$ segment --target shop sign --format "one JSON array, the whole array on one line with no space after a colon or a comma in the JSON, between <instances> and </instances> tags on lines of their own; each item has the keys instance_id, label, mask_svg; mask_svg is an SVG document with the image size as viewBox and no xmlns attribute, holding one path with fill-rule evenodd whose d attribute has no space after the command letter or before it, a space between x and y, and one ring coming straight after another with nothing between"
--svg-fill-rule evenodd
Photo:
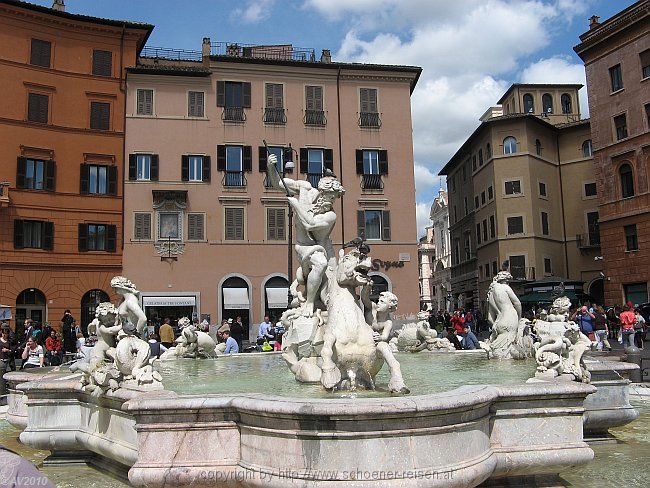
<instances>
[{"instance_id":1,"label":"shop sign","mask_svg":"<svg viewBox=\"0 0 650 488\"><path fill-rule=\"evenodd\" d=\"M404 261L384 261L380 259L374 259L372 262L372 271L379 271L380 267L387 271L391 268L400 268L404 267Z\"/></svg>"}]
</instances>

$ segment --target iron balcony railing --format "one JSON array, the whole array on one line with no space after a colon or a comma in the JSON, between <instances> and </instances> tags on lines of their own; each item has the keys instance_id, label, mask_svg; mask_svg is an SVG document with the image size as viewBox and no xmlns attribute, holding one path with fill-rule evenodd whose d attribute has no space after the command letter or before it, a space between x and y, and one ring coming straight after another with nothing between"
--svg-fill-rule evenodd
<instances>
[{"instance_id":1,"label":"iron balcony railing","mask_svg":"<svg viewBox=\"0 0 650 488\"><path fill-rule=\"evenodd\" d=\"M143 57L167 59L172 60L180 60L201 61L202 57L201 51L168 48L149 46L145 46L142 50L140 55Z\"/></svg>"},{"instance_id":2,"label":"iron balcony railing","mask_svg":"<svg viewBox=\"0 0 650 488\"><path fill-rule=\"evenodd\" d=\"M285 108L265 108L264 115L264 123L268 124L281 125L286 124L287 119L285 113Z\"/></svg>"},{"instance_id":3,"label":"iron balcony railing","mask_svg":"<svg viewBox=\"0 0 650 488\"><path fill-rule=\"evenodd\" d=\"M222 120L230 122L244 122L246 119L246 115L243 107L224 107L222 115Z\"/></svg>"},{"instance_id":4,"label":"iron balcony railing","mask_svg":"<svg viewBox=\"0 0 650 488\"><path fill-rule=\"evenodd\" d=\"M361 188L364 190L383 190L384 186L381 176L377 174L363 174L361 180Z\"/></svg>"},{"instance_id":5,"label":"iron balcony railing","mask_svg":"<svg viewBox=\"0 0 650 488\"><path fill-rule=\"evenodd\" d=\"M590 232L586 234L580 234L576 235L577 246L582 249L589 248L599 248L601 244L599 232L598 231Z\"/></svg>"},{"instance_id":6,"label":"iron balcony railing","mask_svg":"<svg viewBox=\"0 0 650 488\"><path fill-rule=\"evenodd\" d=\"M305 125L322 126L326 126L327 122L324 111L322 110L305 110L305 114L303 118Z\"/></svg>"},{"instance_id":7,"label":"iron balcony railing","mask_svg":"<svg viewBox=\"0 0 650 488\"><path fill-rule=\"evenodd\" d=\"M211 54L215 55L246 58L252 58L278 60L287 60L309 62L316 62L315 50L311 48L295 47L289 44L273 45L260 45L225 42L211 42Z\"/></svg>"},{"instance_id":8,"label":"iron balcony railing","mask_svg":"<svg viewBox=\"0 0 650 488\"><path fill-rule=\"evenodd\" d=\"M322 173L308 173L306 178L312 186L312 187L317 188L318 183L322 177Z\"/></svg>"},{"instance_id":9,"label":"iron balcony railing","mask_svg":"<svg viewBox=\"0 0 650 488\"><path fill-rule=\"evenodd\" d=\"M246 187L247 183L246 177L244 171L226 171L223 176L222 183L224 187Z\"/></svg>"},{"instance_id":10,"label":"iron balcony railing","mask_svg":"<svg viewBox=\"0 0 650 488\"><path fill-rule=\"evenodd\" d=\"M379 113L373 112L361 112L359 118L359 127L381 128L381 121Z\"/></svg>"}]
</instances>

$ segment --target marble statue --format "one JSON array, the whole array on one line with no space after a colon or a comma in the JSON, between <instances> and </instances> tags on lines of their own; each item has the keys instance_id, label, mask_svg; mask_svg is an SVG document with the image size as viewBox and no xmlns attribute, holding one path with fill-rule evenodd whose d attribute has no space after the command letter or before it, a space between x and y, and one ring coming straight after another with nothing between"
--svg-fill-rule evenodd
<instances>
[{"instance_id":1,"label":"marble statue","mask_svg":"<svg viewBox=\"0 0 650 488\"><path fill-rule=\"evenodd\" d=\"M557 377L565 378L586 383L590 383L590 374L582 359L583 354L592 347L590 339L581 332L577 324L569 320L569 310L571 303L567 297L560 297L555 300L549 313L543 318L537 319L534 324L535 331L541 340L535 344L535 357L537 364L537 369L535 377L542 379L551 379Z\"/></svg>"},{"instance_id":2,"label":"marble statue","mask_svg":"<svg viewBox=\"0 0 650 488\"><path fill-rule=\"evenodd\" d=\"M399 331L396 337L393 337L390 342L391 347L394 351L407 352L419 352L424 350L435 351L456 351L455 347L450 341L445 338L438 338L436 330L429 327L428 318L429 313L426 311L420 311L417 315L418 322L407 323Z\"/></svg>"},{"instance_id":3,"label":"marble statue","mask_svg":"<svg viewBox=\"0 0 650 488\"><path fill-rule=\"evenodd\" d=\"M205 332L197 328L197 324L192 324L189 318L183 317L178 320L178 324L181 329L181 333L175 342L176 345L170 348L160 356L160 360L174 359L182 357L189 358L207 358L214 357L225 351L225 343L222 345L217 345L215 341Z\"/></svg>"},{"instance_id":4,"label":"marble statue","mask_svg":"<svg viewBox=\"0 0 650 488\"><path fill-rule=\"evenodd\" d=\"M112 289L121 297L121 301L118 307L118 313L123 330L127 334L133 334L134 330L142 338L147 322L147 318L139 304L139 292L130 280L122 276L116 276L110 282Z\"/></svg>"},{"instance_id":5,"label":"marble statue","mask_svg":"<svg viewBox=\"0 0 650 488\"><path fill-rule=\"evenodd\" d=\"M488 312L488 321L491 326L491 334L486 346L492 356L498 358L524 359L533 356L533 343L530 334L530 325L527 319L522 318L522 309L520 301L508 283L513 278L508 271L500 271L493 279L487 292Z\"/></svg>"}]
</instances>

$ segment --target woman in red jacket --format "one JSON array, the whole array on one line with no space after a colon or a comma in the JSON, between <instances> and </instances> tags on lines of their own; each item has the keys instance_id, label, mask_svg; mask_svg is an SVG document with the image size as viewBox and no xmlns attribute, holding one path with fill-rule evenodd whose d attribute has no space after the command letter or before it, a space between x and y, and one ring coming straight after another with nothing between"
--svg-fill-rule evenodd
<instances>
[{"instance_id":1,"label":"woman in red jacket","mask_svg":"<svg viewBox=\"0 0 650 488\"><path fill-rule=\"evenodd\" d=\"M52 330L49 337L47 337L45 344L46 351L46 356L50 365L60 365L63 361L62 346L61 342L58 338L55 330Z\"/></svg>"},{"instance_id":2,"label":"woman in red jacket","mask_svg":"<svg viewBox=\"0 0 650 488\"><path fill-rule=\"evenodd\" d=\"M463 315L458 311L454 311L453 315L451 318L451 323L454 328L458 334L459 335L464 335L464 327L465 319Z\"/></svg>"}]
</instances>

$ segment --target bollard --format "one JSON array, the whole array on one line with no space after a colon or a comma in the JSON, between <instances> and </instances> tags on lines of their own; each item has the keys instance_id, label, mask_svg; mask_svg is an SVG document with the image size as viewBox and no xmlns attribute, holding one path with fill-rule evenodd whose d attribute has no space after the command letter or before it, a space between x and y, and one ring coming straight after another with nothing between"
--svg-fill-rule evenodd
<instances>
[{"instance_id":1,"label":"bollard","mask_svg":"<svg viewBox=\"0 0 650 488\"><path fill-rule=\"evenodd\" d=\"M639 383L642 381L641 374L641 350L633 345L626 348L625 351L627 353L626 362L633 363L639 365L639 369L633 371L630 375L630 380L634 383Z\"/></svg>"}]
</instances>

